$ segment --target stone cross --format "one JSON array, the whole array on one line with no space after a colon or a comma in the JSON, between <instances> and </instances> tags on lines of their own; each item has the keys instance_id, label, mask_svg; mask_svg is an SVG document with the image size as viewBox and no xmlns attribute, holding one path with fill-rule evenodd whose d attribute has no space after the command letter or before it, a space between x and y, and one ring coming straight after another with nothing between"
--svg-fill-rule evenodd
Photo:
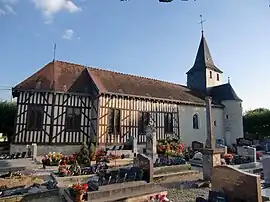
<instances>
[{"instance_id":1,"label":"stone cross","mask_svg":"<svg viewBox=\"0 0 270 202\"><path fill-rule=\"evenodd\" d=\"M156 132L153 126L152 125L148 125L146 128L146 155L152 158L154 163L157 158L157 152L156 145L157 147L156 136Z\"/></svg>"},{"instance_id":2,"label":"stone cross","mask_svg":"<svg viewBox=\"0 0 270 202\"><path fill-rule=\"evenodd\" d=\"M213 131L213 127L212 112L212 106L211 108L212 101L211 97L207 97L205 98L206 104L206 115L207 131L207 138L205 147L208 148L214 149L215 147L215 140Z\"/></svg>"},{"instance_id":3,"label":"stone cross","mask_svg":"<svg viewBox=\"0 0 270 202\"><path fill-rule=\"evenodd\" d=\"M138 152L137 138L137 135L134 135L133 138L133 152L135 158Z\"/></svg>"},{"instance_id":4,"label":"stone cross","mask_svg":"<svg viewBox=\"0 0 270 202\"><path fill-rule=\"evenodd\" d=\"M32 160L36 160L37 156L37 144L36 143L32 143L32 156L33 154Z\"/></svg>"}]
</instances>

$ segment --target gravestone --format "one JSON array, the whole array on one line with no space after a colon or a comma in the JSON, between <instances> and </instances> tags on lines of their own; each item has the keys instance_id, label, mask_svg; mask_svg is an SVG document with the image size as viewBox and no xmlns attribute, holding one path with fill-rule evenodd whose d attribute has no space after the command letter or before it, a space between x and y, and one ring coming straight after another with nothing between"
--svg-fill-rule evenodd
<instances>
[{"instance_id":1,"label":"gravestone","mask_svg":"<svg viewBox=\"0 0 270 202\"><path fill-rule=\"evenodd\" d=\"M193 141L192 144L192 149L195 150L195 151L204 147L204 144L200 142L196 141Z\"/></svg>"},{"instance_id":2,"label":"gravestone","mask_svg":"<svg viewBox=\"0 0 270 202\"><path fill-rule=\"evenodd\" d=\"M262 197L261 190L262 192L261 184L261 180L259 175L248 173L232 167L233 166L217 166L213 168L211 186L212 184L212 191L225 193L224 194L227 196L228 202L240 201L249 202L262 202Z\"/></svg>"},{"instance_id":3,"label":"gravestone","mask_svg":"<svg viewBox=\"0 0 270 202\"><path fill-rule=\"evenodd\" d=\"M225 155L226 153L227 155L227 146L219 144L217 144L216 147L217 148L223 149Z\"/></svg>"},{"instance_id":4,"label":"gravestone","mask_svg":"<svg viewBox=\"0 0 270 202\"><path fill-rule=\"evenodd\" d=\"M266 157L261 160L263 167L263 171L265 184L270 185L270 157Z\"/></svg>"},{"instance_id":5,"label":"gravestone","mask_svg":"<svg viewBox=\"0 0 270 202\"><path fill-rule=\"evenodd\" d=\"M256 148L251 147L247 146L243 146L241 147L237 147L237 154L242 156L246 156L250 158L252 162L256 162Z\"/></svg>"},{"instance_id":6,"label":"gravestone","mask_svg":"<svg viewBox=\"0 0 270 202\"><path fill-rule=\"evenodd\" d=\"M133 153L135 158L138 152L137 138L137 137L135 134L133 137Z\"/></svg>"},{"instance_id":7,"label":"gravestone","mask_svg":"<svg viewBox=\"0 0 270 202\"><path fill-rule=\"evenodd\" d=\"M157 145L156 136L156 132L153 126L149 125L146 128L146 155L152 158L154 163L158 157L157 152Z\"/></svg>"},{"instance_id":8,"label":"gravestone","mask_svg":"<svg viewBox=\"0 0 270 202\"><path fill-rule=\"evenodd\" d=\"M147 181L149 184L149 182L153 182L153 176L154 172L153 163L153 159L150 157L144 154L139 153L139 155L138 153L135 159L134 157L134 161L133 165L134 167L138 167L142 169L143 169L144 173L143 178L143 180Z\"/></svg>"},{"instance_id":9,"label":"gravestone","mask_svg":"<svg viewBox=\"0 0 270 202\"><path fill-rule=\"evenodd\" d=\"M265 146L265 150L267 153L270 152L270 142L266 142Z\"/></svg>"},{"instance_id":10,"label":"gravestone","mask_svg":"<svg viewBox=\"0 0 270 202\"><path fill-rule=\"evenodd\" d=\"M36 143L32 143L32 153L33 155L32 160L35 160L37 157L37 144Z\"/></svg>"}]
</instances>

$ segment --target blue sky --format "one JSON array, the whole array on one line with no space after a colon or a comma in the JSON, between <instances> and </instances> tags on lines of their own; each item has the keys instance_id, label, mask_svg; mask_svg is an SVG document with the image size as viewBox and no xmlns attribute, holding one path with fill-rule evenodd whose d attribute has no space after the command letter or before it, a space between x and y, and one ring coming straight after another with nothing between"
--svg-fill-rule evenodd
<instances>
[{"instance_id":1,"label":"blue sky","mask_svg":"<svg viewBox=\"0 0 270 202\"><path fill-rule=\"evenodd\" d=\"M124 2L116 0L0 0L0 99L10 99L10 92L2 90L7 86L14 86L53 59L53 45L57 42L56 59L127 73L156 78L163 80L184 84L186 83L186 72L193 64L201 35L199 22L201 13L206 21L204 25L206 38L213 58L217 66L224 71L223 78L225 83L230 76L231 83L237 93L243 100L244 109L263 107L270 108L270 93L267 93L270 86L270 68L269 64L270 56L270 9L268 0L201 0L184 2L176 0L172 3L160 3L156 0L131 0Z\"/></svg>"}]
</instances>

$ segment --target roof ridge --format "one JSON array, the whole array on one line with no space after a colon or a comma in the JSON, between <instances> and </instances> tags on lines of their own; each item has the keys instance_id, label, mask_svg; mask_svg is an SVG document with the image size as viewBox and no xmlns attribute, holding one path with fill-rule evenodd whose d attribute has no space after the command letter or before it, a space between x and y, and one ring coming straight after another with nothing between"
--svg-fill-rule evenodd
<instances>
[{"instance_id":1,"label":"roof ridge","mask_svg":"<svg viewBox=\"0 0 270 202\"><path fill-rule=\"evenodd\" d=\"M100 67L96 67L80 64L75 63L66 61L62 61L56 60L56 62L66 63L67 64L76 65L86 68L96 70L108 72L122 75L126 76L130 76L138 78L141 78L149 80L156 81L172 85L176 85L181 87L189 89L187 87L187 86L180 84L166 81L158 79L137 75L126 73L119 72L106 69L104 69Z\"/></svg>"}]
</instances>

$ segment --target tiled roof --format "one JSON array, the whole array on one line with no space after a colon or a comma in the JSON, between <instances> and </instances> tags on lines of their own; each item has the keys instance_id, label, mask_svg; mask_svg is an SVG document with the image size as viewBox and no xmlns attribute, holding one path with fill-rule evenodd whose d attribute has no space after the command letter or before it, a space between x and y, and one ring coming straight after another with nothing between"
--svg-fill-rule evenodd
<instances>
[{"instance_id":1,"label":"tiled roof","mask_svg":"<svg viewBox=\"0 0 270 202\"><path fill-rule=\"evenodd\" d=\"M230 83L226 83L228 84L225 84L208 88L207 90L209 95L214 99L219 102L223 101L228 100L242 101L235 92Z\"/></svg>"},{"instance_id":2,"label":"tiled roof","mask_svg":"<svg viewBox=\"0 0 270 202\"><path fill-rule=\"evenodd\" d=\"M139 96L162 99L180 101L190 103L205 104L204 95L198 92L190 90L186 86L148 78L114 72L95 68L87 67L80 65L67 62L55 61L46 65L40 70L16 86L14 89L20 90L18 89L26 90L37 89L37 82L41 83L38 89L42 90L55 91L87 92L91 88L92 80L93 80L100 93L111 93L124 94L134 96Z\"/></svg>"}]
</instances>

